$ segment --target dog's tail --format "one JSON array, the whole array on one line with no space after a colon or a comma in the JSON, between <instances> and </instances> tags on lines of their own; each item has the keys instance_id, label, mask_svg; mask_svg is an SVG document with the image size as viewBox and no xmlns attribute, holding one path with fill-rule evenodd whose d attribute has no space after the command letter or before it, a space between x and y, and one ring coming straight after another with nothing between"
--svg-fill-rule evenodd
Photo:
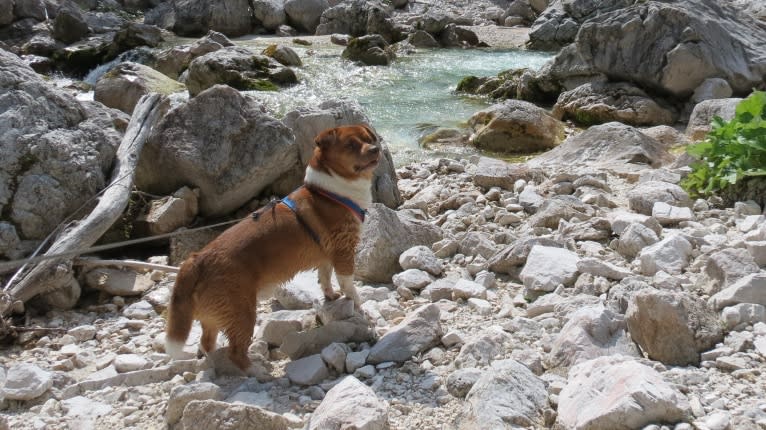
<instances>
[{"instance_id":1,"label":"dog's tail","mask_svg":"<svg viewBox=\"0 0 766 430\"><path fill-rule=\"evenodd\" d=\"M168 310L166 329L165 350L172 358L177 359L186 358L183 349L185 343L191 329L194 313L194 294L195 288L199 275L199 263L192 254L182 265L174 286Z\"/></svg>"}]
</instances>

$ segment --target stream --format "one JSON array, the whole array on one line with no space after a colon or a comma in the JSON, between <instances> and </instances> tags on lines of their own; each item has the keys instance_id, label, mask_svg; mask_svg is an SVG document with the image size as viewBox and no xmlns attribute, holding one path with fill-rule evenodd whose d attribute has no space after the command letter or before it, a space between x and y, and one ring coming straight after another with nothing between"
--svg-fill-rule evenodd
<instances>
[{"instance_id":1,"label":"stream","mask_svg":"<svg viewBox=\"0 0 766 430\"><path fill-rule=\"evenodd\" d=\"M434 152L421 149L418 144L418 138L438 127L461 127L476 112L490 105L491 101L482 97L455 94L454 90L459 80L468 75L491 76L508 69L525 67L537 69L552 57L551 53L520 50L474 49L418 49L415 54L399 56L390 66L360 66L341 58L343 47L326 43L316 43L310 47L289 43L285 43L296 51L304 65L295 69L301 83L275 92L250 91L278 117L299 107L315 106L327 100L345 97L359 102L375 128L389 146L396 164L401 165L434 157ZM259 53L276 39L252 36L233 40L236 44ZM91 72L85 80L92 84L114 64L105 64ZM175 43L189 43L193 40L180 39Z\"/></svg>"}]
</instances>

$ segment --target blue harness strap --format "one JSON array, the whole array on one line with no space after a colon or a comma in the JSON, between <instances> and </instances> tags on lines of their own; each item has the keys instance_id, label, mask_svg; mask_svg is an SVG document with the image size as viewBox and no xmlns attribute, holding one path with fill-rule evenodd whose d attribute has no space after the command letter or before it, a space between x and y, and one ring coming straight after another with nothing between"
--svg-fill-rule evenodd
<instances>
[{"instance_id":1,"label":"blue harness strap","mask_svg":"<svg viewBox=\"0 0 766 430\"><path fill-rule=\"evenodd\" d=\"M352 200L348 198L312 185L304 185L297 189L305 188L330 200L345 207L350 211L362 222L364 222L367 212ZM273 201L268 205L252 214L253 219L257 221L260 216L262 211L269 208L273 210L276 205L280 203L289 208L295 215L297 220L313 240L316 243L321 246L320 236L310 227L300 215L298 211L297 203L290 197L292 193L278 201Z\"/></svg>"},{"instance_id":2,"label":"blue harness strap","mask_svg":"<svg viewBox=\"0 0 766 430\"><path fill-rule=\"evenodd\" d=\"M299 214L296 202L288 195L279 201L273 201L266 206L252 214L253 219L257 221L260 216L262 211L270 208L272 211L277 204L282 203L292 211L296 217L297 220L314 242L321 247L321 243L319 235L311 228Z\"/></svg>"},{"instance_id":3,"label":"blue harness strap","mask_svg":"<svg viewBox=\"0 0 766 430\"><path fill-rule=\"evenodd\" d=\"M365 219L367 212L352 200L348 198L312 185L306 185L305 187L309 190L327 198L345 207L350 211L363 223Z\"/></svg>"}]
</instances>

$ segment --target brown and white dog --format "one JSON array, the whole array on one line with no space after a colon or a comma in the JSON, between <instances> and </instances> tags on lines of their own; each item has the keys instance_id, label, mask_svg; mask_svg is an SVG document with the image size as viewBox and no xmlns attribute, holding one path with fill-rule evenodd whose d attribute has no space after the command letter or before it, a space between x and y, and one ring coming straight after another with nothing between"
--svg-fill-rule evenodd
<instances>
[{"instance_id":1,"label":"brown and white dog","mask_svg":"<svg viewBox=\"0 0 766 430\"><path fill-rule=\"evenodd\" d=\"M331 273L334 268L342 292L359 306L359 297L353 285L354 258L365 210L371 203L371 181L380 157L381 149L377 135L366 125L354 125L325 130L316 137L314 153L306 170L304 185L279 203L267 207L231 227L200 251L190 256L183 264L178 275L169 305L166 332L166 352L176 359L184 355L182 350L194 319L199 320L202 327L201 348L206 354L214 350L219 329L223 331L229 342L228 357L244 372L254 374L247 354L255 326L257 300L269 297L275 288L288 281L298 272L318 268L320 286L325 296L332 301L341 295L332 290Z\"/></svg>"}]
</instances>

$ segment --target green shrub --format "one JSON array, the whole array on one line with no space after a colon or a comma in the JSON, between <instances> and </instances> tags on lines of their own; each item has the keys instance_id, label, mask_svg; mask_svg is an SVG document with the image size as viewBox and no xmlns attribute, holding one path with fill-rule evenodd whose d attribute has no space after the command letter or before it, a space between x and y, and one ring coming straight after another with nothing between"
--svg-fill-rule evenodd
<instances>
[{"instance_id":1,"label":"green shrub","mask_svg":"<svg viewBox=\"0 0 766 430\"><path fill-rule=\"evenodd\" d=\"M711 130L703 141L689 146L687 152L699 160L691 165L692 171L682 184L686 190L695 195L708 195L734 184L746 177L766 176L766 92L756 91L737 105L735 116L731 121L725 121L719 117L714 117Z\"/></svg>"}]
</instances>

